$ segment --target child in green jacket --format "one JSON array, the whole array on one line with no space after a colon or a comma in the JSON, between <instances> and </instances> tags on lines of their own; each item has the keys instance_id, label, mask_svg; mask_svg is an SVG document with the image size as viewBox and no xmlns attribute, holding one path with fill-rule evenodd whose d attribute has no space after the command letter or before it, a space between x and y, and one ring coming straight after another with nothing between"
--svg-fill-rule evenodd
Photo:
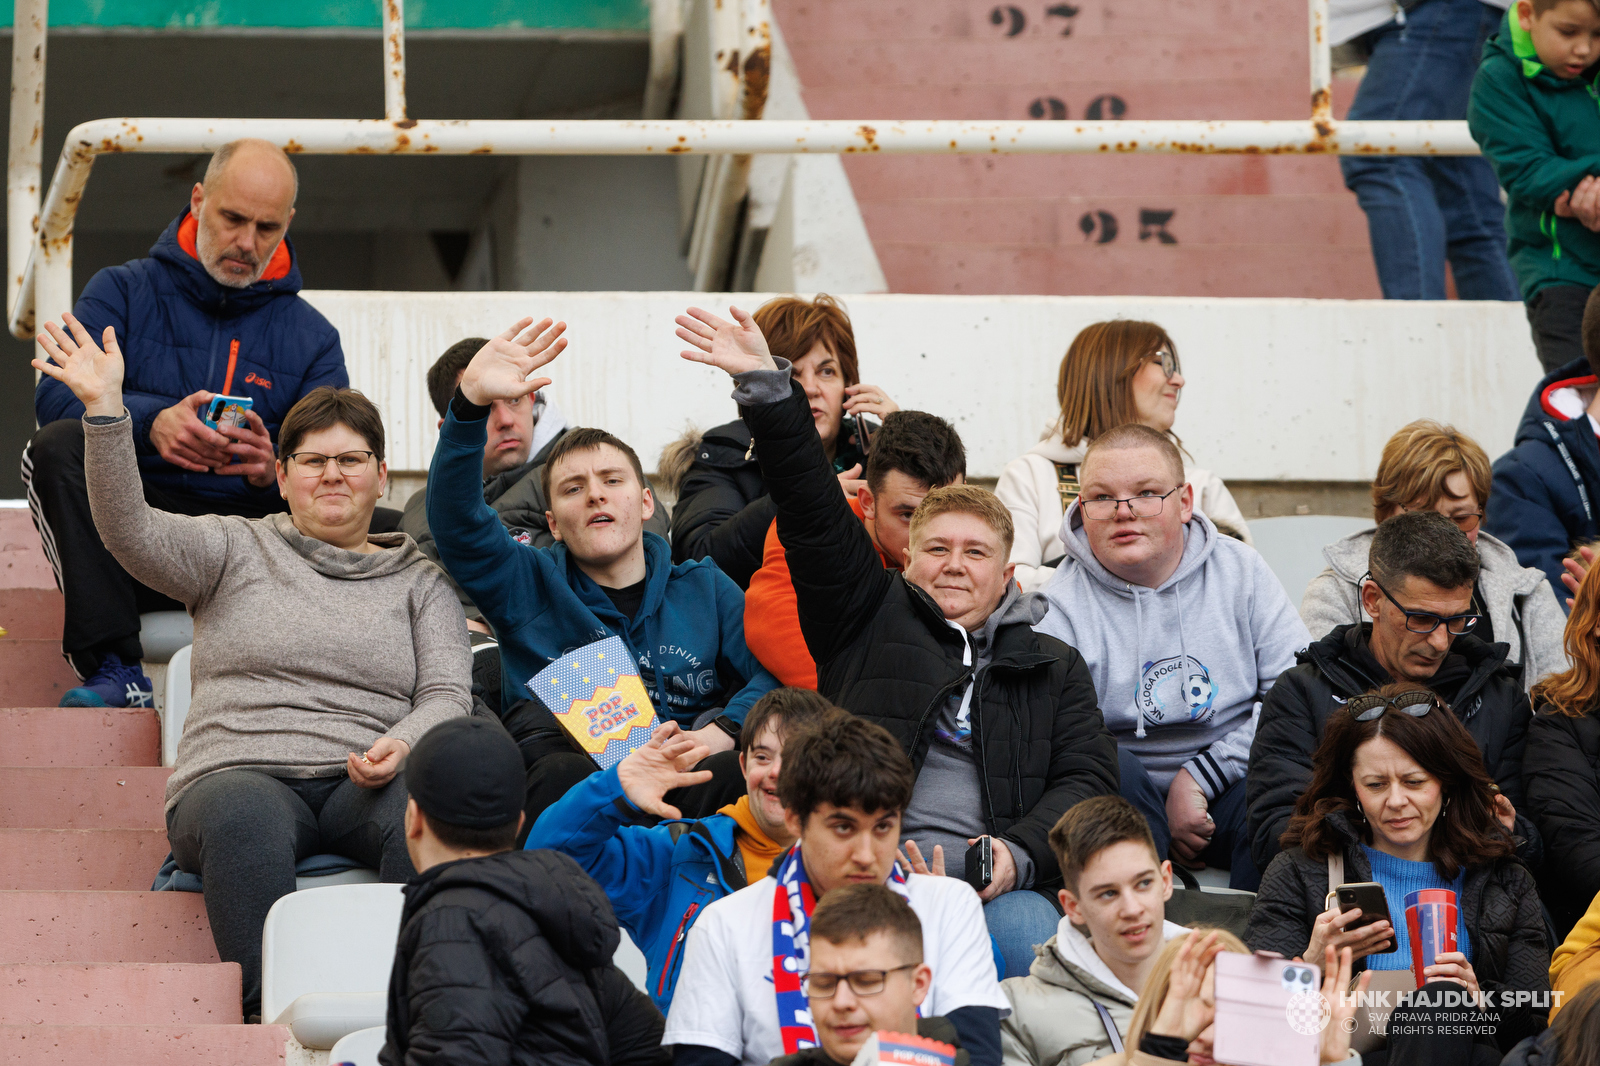
<instances>
[{"instance_id":1,"label":"child in green jacket","mask_svg":"<svg viewBox=\"0 0 1600 1066\"><path fill-rule=\"evenodd\" d=\"M1507 194L1508 255L1520 285L1537 351L1547 372L1582 356L1581 321L1588 294L1600 281L1600 236L1584 220L1600 230L1600 189L1591 178L1600 174L1600 102L1595 81L1600 74L1600 0L1516 0L1498 34L1488 42L1470 95L1468 126Z\"/></svg>"}]
</instances>

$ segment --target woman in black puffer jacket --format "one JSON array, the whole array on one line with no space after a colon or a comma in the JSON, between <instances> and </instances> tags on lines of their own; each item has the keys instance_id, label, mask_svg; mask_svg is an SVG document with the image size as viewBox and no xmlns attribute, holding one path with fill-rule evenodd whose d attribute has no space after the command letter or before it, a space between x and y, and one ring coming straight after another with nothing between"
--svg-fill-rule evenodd
<instances>
[{"instance_id":1,"label":"woman in black puffer jacket","mask_svg":"<svg viewBox=\"0 0 1600 1066\"><path fill-rule=\"evenodd\" d=\"M776 515L754 454L757 444L740 419L670 445L659 464L669 486L678 490L670 529L674 563L709 557L743 589L762 563L764 542ZM869 413L881 418L899 408L880 387L860 384L855 342L849 317L837 301L821 293L812 301L783 296L762 306L753 315L775 355L793 362L793 377L808 396L817 430L837 474L863 478L873 423L863 417Z\"/></svg>"},{"instance_id":2,"label":"woman in black puffer jacket","mask_svg":"<svg viewBox=\"0 0 1600 1066\"><path fill-rule=\"evenodd\" d=\"M1546 1009L1537 998L1548 991L1550 953L1539 899L1530 873L1513 855L1509 808L1489 778L1470 735L1427 688L1401 682L1354 699L1332 718L1314 759L1317 774L1299 800L1283 848L1264 874L1245 937L1251 948L1311 959L1322 959L1325 946L1352 947L1359 963L1376 971L1410 970L1410 940L1406 926L1404 895L1413 890L1442 888L1455 892L1459 915L1459 949L1426 968L1426 991L1480 991L1494 994L1485 1023L1496 1023L1495 1049L1452 1034L1422 1037L1436 1051L1441 1040L1462 1040L1451 1060L1462 1063L1493 1062L1522 1039L1545 1028ZM1376 881L1383 886L1391 920L1346 931L1361 912L1328 910L1329 858L1343 857L1343 883ZM1409 1059L1406 1038L1391 1037L1386 1060L1395 1066ZM1506 993L1534 992L1534 1005L1507 997Z\"/></svg>"}]
</instances>

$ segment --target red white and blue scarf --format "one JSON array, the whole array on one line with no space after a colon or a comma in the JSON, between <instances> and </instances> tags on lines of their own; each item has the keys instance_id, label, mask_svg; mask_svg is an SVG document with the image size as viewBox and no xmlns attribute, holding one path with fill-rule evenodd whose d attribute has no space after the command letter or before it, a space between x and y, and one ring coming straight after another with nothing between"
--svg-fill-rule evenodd
<instances>
[{"instance_id":1,"label":"red white and blue scarf","mask_svg":"<svg viewBox=\"0 0 1600 1066\"><path fill-rule=\"evenodd\" d=\"M808 970L809 921L817 902L800 854L800 847L797 843L783 859L778 871L773 907L773 975L780 1028L786 1056L818 1044L807 999L801 990L800 976ZM910 903L905 874L895 863L885 884Z\"/></svg>"}]
</instances>

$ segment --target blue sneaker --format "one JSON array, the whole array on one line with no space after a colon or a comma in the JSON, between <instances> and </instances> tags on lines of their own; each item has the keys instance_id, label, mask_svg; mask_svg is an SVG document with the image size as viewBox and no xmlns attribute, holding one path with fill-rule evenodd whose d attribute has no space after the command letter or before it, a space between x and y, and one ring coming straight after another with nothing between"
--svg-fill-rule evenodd
<instances>
[{"instance_id":1,"label":"blue sneaker","mask_svg":"<svg viewBox=\"0 0 1600 1066\"><path fill-rule=\"evenodd\" d=\"M139 664L125 665L117 654L107 654L102 660L98 670L81 685L67 691L60 700L59 707L153 707L153 685Z\"/></svg>"}]
</instances>

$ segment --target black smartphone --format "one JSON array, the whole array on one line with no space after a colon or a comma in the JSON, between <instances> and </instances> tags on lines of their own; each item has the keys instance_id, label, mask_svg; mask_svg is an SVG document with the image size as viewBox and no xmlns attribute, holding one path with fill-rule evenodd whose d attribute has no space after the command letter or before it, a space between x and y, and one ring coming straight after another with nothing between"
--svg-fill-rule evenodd
<instances>
[{"instance_id":1,"label":"black smartphone","mask_svg":"<svg viewBox=\"0 0 1600 1066\"><path fill-rule=\"evenodd\" d=\"M1354 907L1361 909L1361 915L1345 928L1351 930L1382 921L1389 921L1392 929L1393 924L1382 885L1374 882L1344 884L1337 887L1336 892L1339 909L1342 913ZM1386 946L1376 949L1373 953L1391 953L1398 950L1396 940L1392 935Z\"/></svg>"},{"instance_id":2,"label":"black smartphone","mask_svg":"<svg viewBox=\"0 0 1600 1066\"><path fill-rule=\"evenodd\" d=\"M982 892L991 884L993 877L993 850L991 838L984 835L966 851L964 879L977 891Z\"/></svg>"}]
</instances>

